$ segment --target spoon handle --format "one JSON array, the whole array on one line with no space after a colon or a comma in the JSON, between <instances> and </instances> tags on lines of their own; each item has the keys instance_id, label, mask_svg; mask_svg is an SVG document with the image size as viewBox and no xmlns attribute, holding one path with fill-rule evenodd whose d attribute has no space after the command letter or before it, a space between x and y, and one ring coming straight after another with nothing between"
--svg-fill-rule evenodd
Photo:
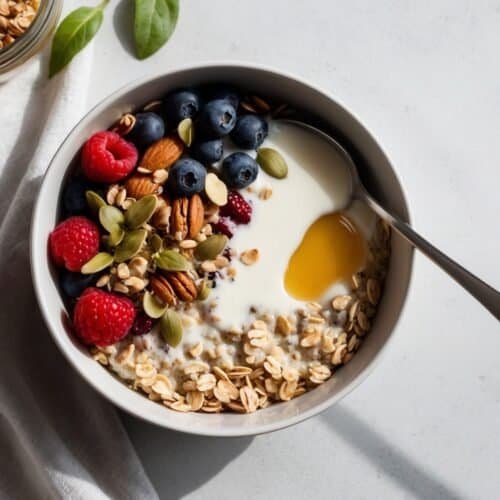
<instances>
[{"instance_id":1,"label":"spoon handle","mask_svg":"<svg viewBox=\"0 0 500 500\"><path fill-rule=\"evenodd\" d=\"M388 212L363 189L362 197L375 213L388 223L412 245L423 253L452 277L458 283L474 297L498 320L500 320L500 292L499 292L455 262L422 237L406 223Z\"/></svg>"}]
</instances>

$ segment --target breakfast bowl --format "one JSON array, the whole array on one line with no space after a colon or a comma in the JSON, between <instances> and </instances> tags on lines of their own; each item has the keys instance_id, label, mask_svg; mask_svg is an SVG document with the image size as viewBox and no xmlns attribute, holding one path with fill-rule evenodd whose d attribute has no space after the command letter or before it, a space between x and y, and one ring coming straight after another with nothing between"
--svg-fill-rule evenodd
<instances>
[{"instance_id":1,"label":"breakfast bowl","mask_svg":"<svg viewBox=\"0 0 500 500\"><path fill-rule=\"evenodd\" d=\"M251 413L208 412L198 413L174 411L129 387L95 361L88 349L77 340L68 328L67 304L60 293L56 272L47 250L47 241L60 219L60 200L63 187L71 173L71 168L85 141L97 131L107 130L124 116L143 105L175 89L221 83L251 90L252 94L273 97L302 111L324 130L339 141L355 160L364 181L374 195L405 221L409 220L408 208L404 193L395 172L385 154L372 136L352 114L327 93L297 78L279 71L258 66L227 63L185 67L133 83L112 94L94 108L78 123L61 145L51 162L43 181L33 215L31 238L31 264L34 287L44 319L56 343L69 361L85 380L115 405L144 420L173 430L209 436L236 436L260 434L289 426L317 414L337 402L363 380L371 371L393 333L407 296L412 267L413 252L410 246L397 235L390 235L390 253L383 292L377 303L377 311L371 319L370 331L356 355L325 382L293 399L268 406ZM281 225L286 228L286 216ZM301 210L307 210L307 201Z\"/></svg>"}]
</instances>

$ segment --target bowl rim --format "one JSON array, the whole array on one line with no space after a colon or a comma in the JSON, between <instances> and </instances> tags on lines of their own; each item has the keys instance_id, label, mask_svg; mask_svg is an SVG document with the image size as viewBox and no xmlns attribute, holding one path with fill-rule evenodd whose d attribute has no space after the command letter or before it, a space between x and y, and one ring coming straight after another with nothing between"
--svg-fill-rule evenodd
<instances>
[{"instance_id":1,"label":"bowl rim","mask_svg":"<svg viewBox=\"0 0 500 500\"><path fill-rule=\"evenodd\" d=\"M39 281L37 272L35 223L43 208L40 195L53 168L61 150L74 133L89 116L109 106L110 102L124 94L151 81L165 76L192 70L226 68L247 70L270 73L296 82L305 87L322 95L339 106L343 113L360 126L367 135L377 146L384 159L390 167L398 183L406 210L407 222L411 222L411 211L406 191L398 173L390 161L384 149L374 135L364 124L343 102L320 86L288 71L257 63L228 60L215 61L198 62L174 66L167 71L156 71L131 81L106 96L88 110L69 131L54 153L43 176L37 195L32 214L30 232L30 262L32 281L37 301L45 323L55 343L76 372L103 397L124 411L144 421L168 429L195 435L217 437L237 437L263 434L292 426L321 413L338 402L358 386L371 374L386 352L393 338L402 316L405 311L412 286L414 269L414 247L410 248L408 263L408 279L405 295L402 299L400 310L389 335L382 346L378 349L373 358L359 374L341 390L330 396L323 401L300 413L266 424L255 424L249 427L208 429L204 428L196 429L186 424L168 423L153 416L140 413L120 400L115 394L106 391L91 377L86 374L60 340L58 330L53 320L44 306L43 295L43 284Z\"/></svg>"}]
</instances>

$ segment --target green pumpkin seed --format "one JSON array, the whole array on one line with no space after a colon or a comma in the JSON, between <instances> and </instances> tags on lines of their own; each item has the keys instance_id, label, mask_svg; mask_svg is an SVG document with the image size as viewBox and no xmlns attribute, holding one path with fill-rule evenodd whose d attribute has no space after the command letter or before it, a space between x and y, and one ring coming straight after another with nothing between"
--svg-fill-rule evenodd
<instances>
[{"instance_id":1,"label":"green pumpkin seed","mask_svg":"<svg viewBox=\"0 0 500 500\"><path fill-rule=\"evenodd\" d=\"M126 233L120 245L116 248L114 256L114 260L118 263L124 262L130 259L139 253L146 239L147 235L147 231L144 229L139 229Z\"/></svg>"},{"instance_id":2,"label":"green pumpkin seed","mask_svg":"<svg viewBox=\"0 0 500 500\"><path fill-rule=\"evenodd\" d=\"M110 233L107 242L110 247L115 247L117 246L122 242L125 235L125 232L123 228L119 226L115 226Z\"/></svg>"},{"instance_id":3,"label":"green pumpkin seed","mask_svg":"<svg viewBox=\"0 0 500 500\"><path fill-rule=\"evenodd\" d=\"M220 234L216 234L210 236L204 241L197 245L197 246L194 250L194 255L196 259L200 261L209 260L215 259L224 249L228 241L227 236Z\"/></svg>"},{"instance_id":4,"label":"green pumpkin seed","mask_svg":"<svg viewBox=\"0 0 500 500\"><path fill-rule=\"evenodd\" d=\"M113 206L105 205L99 209L99 219L102 226L110 233L117 229L117 227L122 226L125 220L122 211Z\"/></svg>"},{"instance_id":5,"label":"green pumpkin seed","mask_svg":"<svg viewBox=\"0 0 500 500\"><path fill-rule=\"evenodd\" d=\"M172 309L168 309L161 318L160 323L160 329L162 336L166 343L175 348L181 342L182 338L182 325L181 320L179 316L176 311Z\"/></svg>"},{"instance_id":6,"label":"green pumpkin seed","mask_svg":"<svg viewBox=\"0 0 500 500\"><path fill-rule=\"evenodd\" d=\"M154 253L161 251L163 246L163 239L156 233L151 236L150 240L150 244L152 248Z\"/></svg>"},{"instance_id":7,"label":"green pumpkin seed","mask_svg":"<svg viewBox=\"0 0 500 500\"><path fill-rule=\"evenodd\" d=\"M288 167L286 162L282 155L277 151L271 148L260 148L257 153L256 161L267 174L273 177L278 179L282 179L286 177L288 173Z\"/></svg>"},{"instance_id":8,"label":"green pumpkin seed","mask_svg":"<svg viewBox=\"0 0 500 500\"><path fill-rule=\"evenodd\" d=\"M93 215L97 217L99 215L99 211L101 207L106 206L105 200L99 195L93 191L88 190L85 194L87 203Z\"/></svg>"},{"instance_id":9,"label":"green pumpkin seed","mask_svg":"<svg viewBox=\"0 0 500 500\"><path fill-rule=\"evenodd\" d=\"M80 272L83 274L91 274L96 273L110 266L113 262L113 256L108 253L104 252L100 252L90 259L87 263L83 265Z\"/></svg>"},{"instance_id":10,"label":"green pumpkin seed","mask_svg":"<svg viewBox=\"0 0 500 500\"><path fill-rule=\"evenodd\" d=\"M131 205L125 213L125 222L130 229L135 229L139 227L150 219L156 209L157 203L157 199L155 195L149 195L143 197Z\"/></svg>"},{"instance_id":11,"label":"green pumpkin seed","mask_svg":"<svg viewBox=\"0 0 500 500\"><path fill-rule=\"evenodd\" d=\"M173 250L163 250L156 256L155 260L157 267L163 270L168 271L185 271L190 269L190 265L187 259L182 255L180 253Z\"/></svg>"},{"instance_id":12,"label":"green pumpkin seed","mask_svg":"<svg viewBox=\"0 0 500 500\"><path fill-rule=\"evenodd\" d=\"M199 288L199 290L197 298L198 301L203 301L207 299L210 294L211 289L207 281L208 280L203 280Z\"/></svg>"},{"instance_id":13,"label":"green pumpkin seed","mask_svg":"<svg viewBox=\"0 0 500 500\"><path fill-rule=\"evenodd\" d=\"M145 292L143 299L143 309L146 314L150 317L155 319L159 318L164 315L167 309L167 306L161 303L157 300L155 296L148 292Z\"/></svg>"},{"instance_id":14,"label":"green pumpkin seed","mask_svg":"<svg viewBox=\"0 0 500 500\"><path fill-rule=\"evenodd\" d=\"M179 136L186 146L190 147L192 143L193 139L193 122L191 118L184 118L179 124L177 130Z\"/></svg>"}]
</instances>

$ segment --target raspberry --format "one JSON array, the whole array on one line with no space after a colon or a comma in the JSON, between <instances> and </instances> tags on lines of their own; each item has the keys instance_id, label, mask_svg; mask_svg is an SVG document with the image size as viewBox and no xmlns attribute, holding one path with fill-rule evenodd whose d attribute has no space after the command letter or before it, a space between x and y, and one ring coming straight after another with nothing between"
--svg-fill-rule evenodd
<instances>
[{"instance_id":1,"label":"raspberry","mask_svg":"<svg viewBox=\"0 0 500 500\"><path fill-rule=\"evenodd\" d=\"M141 313L137 315L131 330L132 335L140 336L146 334L152 330L154 324L154 320L145 314Z\"/></svg>"},{"instance_id":2,"label":"raspberry","mask_svg":"<svg viewBox=\"0 0 500 500\"><path fill-rule=\"evenodd\" d=\"M87 288L80 297L76 304L73 315L73 323L75 331L78 336L85 344L90 345L107 346L115 343L125 337L129 332L134 322L136 315L134 304L129 298L123 297L95 288Z\"/></svg>"},{"instance_id":3,"label":"raspberry","mask_svg":"<svg viewBox=\"0 0 500 500\"><path fill-rule=\"evenodd\" d=\"M212 224L212 228L214 233L223 234L230 238L234 235L236 227L235 223L228 217L220 217L218 222Z\"/></svg>"},{"instance_id":4,"label":"raspberry","mask_svg":"<svg viewBox=\"0 0 500 500\"><path fill-rule=\"evenodd\" d=\"M220 216L227 216L237 223L243 224L247 224L251 221L252 209L251 205L247 202L239 192L235 191L230 191L228 196L228 200L227 204L220 208Z\"/></svg>"},{"instance_id":5,"label":"raspberry","mask_svg":"<svg viewBox=\"0 0 500 500\"><path fill-rule=\"evenodd\" d=\"M98 253L99 247L99 230L97 225L86 217L80 216L75 216L67 219L57 225L50 235L49 240L50 253L53 260L58 266L63 266L70 271L79 271L83 265Z\"/></svg>"},{"instance_id":6,"label":"raspberry","mask_svg":"<svg viewBox=\"0 0 500 500\"><path fill-rule=\"evenodd\" d=\"M126 141L114 132L103 131L95 134L84 144L82 152L82 169L86 177L90 180L95 182L110 183L116 182L126 177L134 168L138 159L138 153L136 148L133 144Z\"/></svg>"}]
</instances>

